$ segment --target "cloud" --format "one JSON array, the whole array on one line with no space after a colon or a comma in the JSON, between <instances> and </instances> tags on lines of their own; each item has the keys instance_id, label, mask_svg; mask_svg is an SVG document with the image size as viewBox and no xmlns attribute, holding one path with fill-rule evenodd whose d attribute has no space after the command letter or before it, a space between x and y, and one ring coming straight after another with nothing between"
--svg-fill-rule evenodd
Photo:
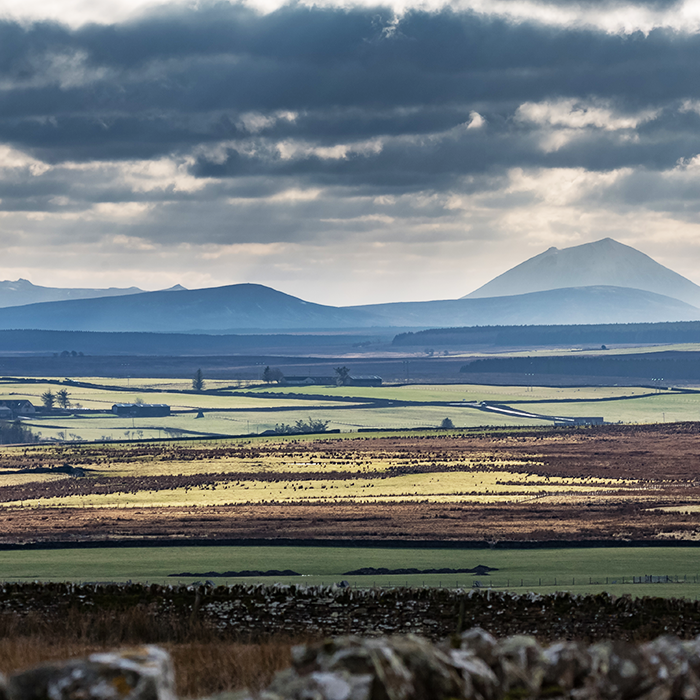
<instances>
[{"instance_id":1,"label":"cloud","mask_svg":"<svg viewBox=\"0 0 700 700\"><path fill-rule=\"evenodd\" d=\"M517 262L543 245L576 243L611 235L632 243L633 216L649 213L652 223L639 240L658 241L665 225L686 245L696 227L700 142L700 33L673 28L672 16L693 17L692 4L664 0L630 3L593 0L537 2L468 0L451 6L284 4L265 12L245 4L164 5L139 13L124 5L119 21L75 22L0 20L0 242L8 252L4 268L26 272L21 259L37 261L43 246L49 270L53 259L73 271L89 247L104 275L112 259L121 276L130 259L143 275L150 265L158 284L241 281L291 284L311 260L327 267L329 280L365 279L365 296L378 285L366 270L385 271L392 293L401 289L389 262L432 275L421 296L462 296L473 286L439 273L440 264L453 271L461 259L475 287L500 270L502 256ZM410 279L402 294L416 294ZM168 264L184 272L176 279Z\"/></svg>"}]
</instances>

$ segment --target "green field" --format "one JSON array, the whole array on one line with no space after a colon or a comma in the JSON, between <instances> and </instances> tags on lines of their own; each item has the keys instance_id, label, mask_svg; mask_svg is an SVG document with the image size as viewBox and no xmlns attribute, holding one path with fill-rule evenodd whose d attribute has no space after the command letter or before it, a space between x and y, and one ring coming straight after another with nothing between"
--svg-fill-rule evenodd
<instances>
[{"instance_id":1,"label":"green field","mask_svg":"<svg viewBox=\"0 0 700 700\"><path fill-rule=\"evenodd\" d=\"M194 394L187 380L150 379L84 380L92 386L76 386L49 378L35 383L0 381L0 399L27 399L41 406L41 395L48 390L68 389L73 409L82 408L72 415L37 415L24 422L44 440L69 441L125 440L219 435L234 436L273 430L279 424L292 424L310 418L327 421L329 429L350 432L363 428L401 429L438 426L447 417L457 427L549 425L545 420L496 414L477 410L477 402L500 402L530 413L569 416L600 416L609 422L637 423L691 421L700 419L700 394L635 387L583 387L563 388L466 385L410 385L371 387L312 386L308 387L252 386L222 381L209 383L210 392ZM161 418L134 418L113 416L109 411L114 403L138 401L171 405L172 415ZM205 418L195 418L201 408Z\"/></svg>"},{"instance_id":2,"label":"green field","mask_svg":"<svg viewBox=\"0 0 700 700\"><path fill-rule=\"evenodd\" d=\"M347 580L354 586L415 586L472 587L477 580L482 587L548 593L560 590L578 593L608 592L619 595L677 597L696 599L700 596L700 548L597 548L513 550L344 547L235 547L219 546L203 547L184 546L180 547L151 547L10 551L0 551L0 579L7 581L61 581L94 582L119 581L182 583L207 580L209 576L169 578L168 574L186 572L197 573L251 570L290 569L303 575L292 577L210 578L217 584L246 583L293 583L305 585L326 584ZM470 574L432 574L349 576L346 572L360 568L472 568L478 565L496 568L489 576L475 577ZM632 578L646 575L679 577L680 583L633 583Z\"/></svg>"}]
</instances>

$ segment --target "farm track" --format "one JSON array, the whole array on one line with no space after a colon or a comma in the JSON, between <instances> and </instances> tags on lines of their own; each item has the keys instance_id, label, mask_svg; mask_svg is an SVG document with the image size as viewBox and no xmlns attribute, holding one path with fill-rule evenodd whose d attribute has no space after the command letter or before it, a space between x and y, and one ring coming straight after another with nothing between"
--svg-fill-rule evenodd
<instances>
[{"instance_id":1,"label":"farm track","mask_svg":"<svg viewBox=\"0 0 700 700\"><path fill-rule=\"evenodd\" d=\"M67 462L78 467L101 469L113 463L192 463L200 471L169 475L69 477L47 482L34 482L0 488L0 543L38 542L152 538L225 540L230 539L415 540L536 541L700 539L700 515L660 512L656 508L700 501L700 423L676 424L501 432L483 435L454 433L382 437L372 436L187 445L77 446L0 453L0 470L16 470L58 466ZM482 471L494 471L508 461L508 470L558 479L587 477L635 482L624 488L612 487L605 493L586 493L570 498L546 496L505 504L407 502L370 504L350 501L309 503L295 501L230 505L115 508L30 508L8 503L50 495L150 491L177 488L207 488L249 480L375 479L393 475L463 471L467 460ZM273 457L277 468L253 471L213 471L219 460L263 460ZM286 462L310 465L308 472L279 467ZM384 469L373 469L375 461L384 461Z\"/></svg>"}]
</instances>

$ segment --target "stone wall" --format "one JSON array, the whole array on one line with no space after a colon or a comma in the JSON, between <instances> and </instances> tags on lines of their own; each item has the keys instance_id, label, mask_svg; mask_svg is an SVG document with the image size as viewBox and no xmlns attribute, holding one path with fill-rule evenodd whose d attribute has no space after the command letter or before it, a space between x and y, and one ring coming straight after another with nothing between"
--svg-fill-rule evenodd
<instances>
[{"instance_id":1,"label":"stone wall","mask_svg":"<svg viewBox=\"0 0 700 700\"><path fill-rule=\"evenodd\" d=\"M416 635L364 638L351 635L293 649L293 667L278 674L267 689L256 695L243 691L221 695L218 700L500 700L554 699L589 700L694 700L700 696L700 638L685 642L667 635L640 646L613 640L587 646L579 642L559 642L544 648L531 636L516 636L497 639L477 627L438 645ZM175 700L172 664L164 651L154 646L108 654L94 654L86 660L52 664L0 679L1 700Z\"/></svg>"},{"instance_id":2,"label":"stone wall","mask_svg":"<svg viewBox=\"0 0 700 700\"><path fill-rule=\"evenodd\" d=\"M609 638L640 642L668 632L686 640L700 634L700 602L680 599L615 597L609 595L577 596L566 593L547 595L502 593L453 589L361 589L326 587L239 585L227 587L94 584L6 584L0 586L0 627L7 617L48 620L58 628L77 616L106 616L137 610L145 634L109 643L170 641L167 629L186 631L193 619L226 638L258 639L282 633L292 637L415 633L437 641L471 626L479 626L496 635L531 634L543 642L564 638L589 642ZM147 633L149 619L160 629L163 633Z\"/></svg>"}]
</instances>

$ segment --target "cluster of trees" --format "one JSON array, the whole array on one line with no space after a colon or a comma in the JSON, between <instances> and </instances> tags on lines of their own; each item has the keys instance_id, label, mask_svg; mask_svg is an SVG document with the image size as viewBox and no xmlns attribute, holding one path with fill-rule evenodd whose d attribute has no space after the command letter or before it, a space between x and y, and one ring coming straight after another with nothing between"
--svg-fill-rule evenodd
<instances>
[{"instance_id":1,"label":"cluster of trees","mask_svg":"<svg viewBox=\"0 0 700 700\"><path fill-rule=\"evenodd\" d=\"M71 403L69 398L70 394L66 389L62 389L56 392L55 394L49 389L41 395L42 402L45 408L50 411L57 405L64 409L70 408Z\"/></svg>"},{"instance_id":2,"label":"cluster of trees","mask_svg":"<svg viewBox=\"0 0 700 700\"><path fill-rule=\"evenodd\" d=\"M19 419L11 422L0 422L0 444L10 444L33 443L38 442L39 438L39 434L34 434L31 429L23 425Z\"/></svg>"},{"instance_id":3,"label":"cluster of trees","mask_svg":"<svg viewBox=\"0 0 700 700\"><path fill-rule=\"evenodd\" d=\"M294 425L290 425L282 423L275 425L274 432L277 434L297 434L310 433L325 432L328 427L329 421L325 421L320 419L313 419L309 417L306 421L302 420L298 420Z\"/></svg>"},{"instance_id":4,"label":"cluster of trees","mask_svg":"<svg viewBox=\"0 0 700 700\"><path fill-rule=\"evenodd\" d=\"M279 368L271 368L268 365L263 372L262 378L264 382L269 384L274 382L279 383L285 378L282 372Z\"/></svg>"}]
</instances>

